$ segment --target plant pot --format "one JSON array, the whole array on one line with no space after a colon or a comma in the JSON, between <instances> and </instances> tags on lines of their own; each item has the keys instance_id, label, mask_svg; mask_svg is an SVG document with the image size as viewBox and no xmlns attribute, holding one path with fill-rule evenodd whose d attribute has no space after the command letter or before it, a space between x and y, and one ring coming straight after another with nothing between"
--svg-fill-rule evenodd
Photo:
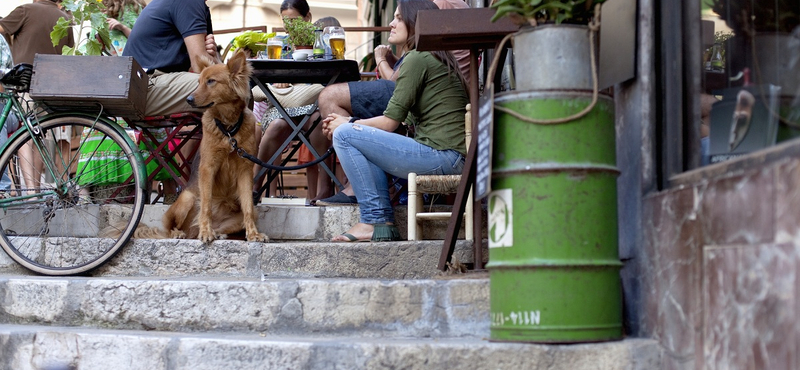
<instances>
[{"instance_id":1,"label":"plant pot","mask_svg":"<svg viewBox=\"0 0 800 370\"><path fill-rule=\"evenodd\" d=\"M514 60L517 91L544 90L558 89L563 90L592 90L592 80L589 41L589 30L587 26L556 24L525 28L519 31L514 38Z\"/></svg>"}]
</instances>

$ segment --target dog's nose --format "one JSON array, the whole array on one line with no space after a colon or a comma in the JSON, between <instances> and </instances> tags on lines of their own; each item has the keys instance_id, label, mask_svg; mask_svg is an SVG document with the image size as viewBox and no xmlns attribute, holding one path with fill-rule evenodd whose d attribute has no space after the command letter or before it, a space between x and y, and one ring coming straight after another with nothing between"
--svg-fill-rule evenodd
<instances>
[{"instance_id":1,"label":"dog's nose","mask_svg":"<svg viewBox=\"0 0 800 370\"><path fill-rule=\"evenodd\" d=\"M186 99L187 102L190 106L195 107L195 100L193 95L189 95Z\"/></svg>"}]
</instances>

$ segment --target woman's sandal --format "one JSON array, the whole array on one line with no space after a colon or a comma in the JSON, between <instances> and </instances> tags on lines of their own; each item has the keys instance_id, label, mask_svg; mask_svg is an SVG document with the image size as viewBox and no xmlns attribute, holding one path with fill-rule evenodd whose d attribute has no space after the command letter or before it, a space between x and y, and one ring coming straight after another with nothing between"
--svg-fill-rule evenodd
<instances>
[{"instance_id":1,"label":"woman's sandal","mask_svg":"<svg viewBox=\"0 0 800 370\"><path fill-rule=\"evenodd\" d=\"M340 234L349 240L339 242L366 242L370 241L374 242L397 241L401 240L399 229L394 225L388 225L384 223L380 223L376 224L371 224L374 229L371 238L360 239L349 233L344 233Z\"/></svg>"},{"instance_id":2,"label":"woman's sandal","mask_svg":"<svg viewBox=\"0 0 800 370\"><path fill-rule=\"evenodd\" d=\"M342 233L341 236L343 236L349 240L345 241L339 241L342 242L368 242L372 240L370 239L359 239L353 235L349 233Z\"/></svg>"}]
</instances>

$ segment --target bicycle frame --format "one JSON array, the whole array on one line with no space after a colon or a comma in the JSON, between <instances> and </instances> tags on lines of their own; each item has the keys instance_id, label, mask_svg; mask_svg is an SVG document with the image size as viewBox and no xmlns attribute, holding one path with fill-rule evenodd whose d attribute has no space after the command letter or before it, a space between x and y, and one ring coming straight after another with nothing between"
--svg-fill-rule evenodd
<instances>
[{"instance_id":1,"label":"bicycle frame","mask_svg":"<svg viewBox=\"0 0 800 370\"><path fill-rule=\"evenodd\" d=\"M131 147L136 148L135 144L122 127L113 120L102 114L102 108L99 114L92 114L85 112L71 111L48 113L40 117L34 113L35 109L28 111L24 110L15 92L0 92L0 99L6 99L0 119L0 131L4 127L10 114L17 114L22 125L9 138L0 149L0 153L4 152L13 139L27 132L31 133L32 142L35 146L35 151L40 153L48 151L38 126L38 121L62 117L81 117L92 120L96 123L101 120L118 132ZM0 209L10 202L18 206L21 202L31 204L45 202L48 195L55 195L56 190L40 191L38 194L22 195L6 199L0 199ZM47 156L43 156L44 170L53 178L58 178L56 174L55 165ZM139 162L144 163L140 151L134 151L133 154ZM146 178L146 167L140 166L136 170ZM138 185L145 191L147 184L143 182Z\"/></svg>"}]
</instances>

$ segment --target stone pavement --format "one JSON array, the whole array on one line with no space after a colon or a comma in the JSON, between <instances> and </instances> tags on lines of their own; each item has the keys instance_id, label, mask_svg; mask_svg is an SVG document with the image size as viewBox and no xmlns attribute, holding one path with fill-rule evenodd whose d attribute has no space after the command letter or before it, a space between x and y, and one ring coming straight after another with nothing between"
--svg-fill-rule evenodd
<instances>
[{"instance_id":1,"label":"stone pavement","mask_svg":"<svg viewBox=\"0 0 800 370\"><path fill-rule=\"evenodd\" d=\"M207 246L195 240L135 240L109 262L86 277L35 277L0 253L0 369L148 369L446 369L659 369L661 352L655 339L629 339L606 343L567 345L544 345L489 342L489 302L488 273L445 275L435 269L443 241L368 243L333 243L322 241L345 230L357 216L357 207L260 207L260 228L276 241L265 244L221 239ZM470 264L472 253L467 241L458 241L455 257ZM317 221L317 227L307 227L309 219ZM148 209L151 216L160 210Z\"/></svg>"}]
</instances>

